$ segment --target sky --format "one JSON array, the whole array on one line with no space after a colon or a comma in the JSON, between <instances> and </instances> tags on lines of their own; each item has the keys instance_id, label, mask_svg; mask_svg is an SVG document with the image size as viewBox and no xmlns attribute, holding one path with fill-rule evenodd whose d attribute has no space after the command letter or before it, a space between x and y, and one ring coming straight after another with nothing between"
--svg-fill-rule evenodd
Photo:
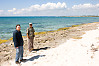
<instances>
[{"instance_id":1,"label":"sky","mask_svg":"<svg viewBox=\"0 0 99 66\"><path fill-rule=\"evenodd\" d=\"M75 16L90 15L99 15L99 0L0 0L0 16Z\"/></svg>"}]
</instances>

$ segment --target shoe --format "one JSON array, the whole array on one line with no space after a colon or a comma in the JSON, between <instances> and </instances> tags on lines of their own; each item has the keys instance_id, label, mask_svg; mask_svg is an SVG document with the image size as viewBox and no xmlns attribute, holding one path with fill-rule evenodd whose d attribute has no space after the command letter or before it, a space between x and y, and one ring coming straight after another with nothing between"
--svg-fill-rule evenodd
<instances>
[{"instance_id":1,"label":"shoe","mask_svg":"<svg viewBox=\"0 0 99 66\"><path fill-rule=\"evenodd\" d=\"M29 50L30 52L33 51L33 48Z\"/></svg>"},{"instance_id":2,"label":"shoe","mask_svg":"<svg viewBox=\"0 0 99 66\"><path fill-rule=\"evenodd\" d=\"M36 53L38 51L31 51L32 53Z\"/></svg>"},{"instance_id":3,"label":"shoe","mask_svg":"<svg viewBox=\"0 0 99 66\"><path fill-rule=\"evenodd\" d=\"M20 62L18 61L14 62L17 64L20 64Z\"/></svg>"},{"instance_id":4,"label":"shoe","mask_svg":"<svg viewBox=\"0 0 99 66\"><path fill-rule=\"evenodd\" d=\"M24 59L20 60L20 62L25 62L26 60L27 59Z\"/></svg>"},{"instance_id":5,"label":"shoe","mask_svg":"<svg viewBox=\"0 0 99 66\"><path fill-rule=\"evenodd\" d=\"M31 50L33 51L33 47Z\"/></svg>"},{"instance_id":6,"label":"shoe","mask_svg":"<svg viewBox=\"0 0 99 66\"><path fill-rule=\"evenodd\" d=\"M31 50L28 51L31 52Z\"/></svg>"}]
</instances>

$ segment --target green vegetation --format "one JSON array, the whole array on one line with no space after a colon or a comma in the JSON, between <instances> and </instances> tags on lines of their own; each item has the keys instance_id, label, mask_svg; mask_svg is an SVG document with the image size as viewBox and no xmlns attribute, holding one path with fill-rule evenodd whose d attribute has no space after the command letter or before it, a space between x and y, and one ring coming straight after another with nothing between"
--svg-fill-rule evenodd
<instances>
[{"instance_id":1,"label":"green vegetation","mask_svg":"<svg viewBox=\"0 0 99 66\"><path fill-rule=\"evenodd\" d=\"M58 30L49 31L43 32L37 32L33 33L36 35L40 35L48 33L54 32L62 30L68 30L72 28L73 27L77 27L81 25L83 24L81 24L79 25L72 25L72 27L59 28ZM0 44L13 40L13 37L7 40L1 40L0 38ZM76 39L81 39L81 37L72 37ZM27 36L22 36L23 38Z\"/></svg>"},{"instance_id":2,"label":"green vegetation","mask_svg":"<svg viewBox=\"0 0 99 66\"><path fill-rule=\"evenodd\" d=\"M9 40L13 40L13 37L9 38L11 39L7 39Z\"/></svg>"},{"instance_id":3,"label":"green vegetation","mask_svg":"<svg viewBox=\"0 0 99 66\"><path fill-rule=\"evenodd\" d=\"M35 32L35 35L44 34L48 33L46 32Z\"/></svg>"},{"instance_id":4,"label":"green vegetation","mask_svg":"<svg viewBox=\"0 0 99 66\"><path fill-rule=\"evenodd\" d=\"M1 40L0 38L0 44L7 42L9 40Z\"/></svg>"},{"instance_id":5,"label":"green vegetation","mask_svg":"<svg viewBox=\"0 0 99 66\"><path fill-rule=\"evenodd\" d=\"M82 37L80 37L79 37L76 36L71 38L75 39L82 39Z\"/></svg>"},{"instance_id":6,"label":"green vegetation","mask_svg":"<svg viewBox=\"0 0 99 66\"><path fill-rule=\"evenodd\" d=\"M81 24L79 25L72 25L72 27L77 27L81 25L83 24Z\"/></svg>"},{"instance_id":7,"label":"green vegetation","mask_svg":"<svg viewBox=\"0 0 99 66\"><path fill-rule=\"evenodd\" d=\"M64 28L60 28L56 31L64 30L67 30L71 28L72 27L66 27Z\"/></svg>"}]
</instances>

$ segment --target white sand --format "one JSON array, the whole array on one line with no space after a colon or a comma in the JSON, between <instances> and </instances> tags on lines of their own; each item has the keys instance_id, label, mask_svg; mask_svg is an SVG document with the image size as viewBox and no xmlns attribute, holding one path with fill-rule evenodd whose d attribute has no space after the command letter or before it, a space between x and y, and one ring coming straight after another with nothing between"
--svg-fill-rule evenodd
<instances>
[{"instance_id":1,"label":"white sand","mask_svg":"<svg viewBox=\"0 0 99 66\"><path fill-rule=\"evenodd\" d=\"M98 39L99 35L99 29L95 29L97 30L86 31L86 35L85 33L82 37L84 38L80 39L70 39L63 44L55 48L47 50L41 50L36 53L32 53L28 54L28 57L23 57L26 59L28 59L28 61L24 63L21 63L21 66L99 66L99 51L94 52L93 53L91 49L92 49L91 45L93 44L94 45L93 48L97 47L99 44L99 37ZM2 65L6 66L18 66L14 63L14 59L12 60L7 62Z\"/></svg>"}]
</instances>

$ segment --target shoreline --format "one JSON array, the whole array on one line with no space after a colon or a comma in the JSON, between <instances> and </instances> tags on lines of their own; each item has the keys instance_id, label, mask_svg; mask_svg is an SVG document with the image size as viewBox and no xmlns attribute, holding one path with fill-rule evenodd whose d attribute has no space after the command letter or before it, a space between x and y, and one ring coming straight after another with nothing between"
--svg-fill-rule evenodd
<instances>
[{"instance_id":1,"label":"shoreline","mask_svg":"<svg viewBox=\"0 0 99 66\"><path fill-rule=\"evenodd\" d=\"M88 15L84 16L0 16L1 17L99 17L99 16L95 15Z\"/></svg>"},{"instance_id":2,"label":"shoreline","mask_svg":"<svg viewBox=\"0 0 99 66\"><path fill-rule=\"evenodd\" d=\"M81 36L85 34L86 31L93 30L97 29L99 26L99 22L95 22L93 23L89 23L85 24L78 26L80 25L71 28L67 30L67 28L64 28L63 30L63 28L58 31L43 33L44 34L41 33L35 36L34 41L34 49L38 49L40 50L36 52L42 51L39 49L43 48L47 48L45 47L49 48L44 50L46 50L50 49L55 48L62 44L68 40L72 38L75 39L82 39L82 37ZM0 50L0 64L6 61L7 61L11 60L15 58L15 51L16 53L13 42L12 41L8 44L1 44L0 47L1 47ZM28 51L27 38L24 37L23 40L24 38L24 57L27 57L30 52Z\"/></svg>"},{"instance_id":3,"label":"shoreline","mask_svg":"<svg viewBox=\"0 0 99 66\"><path fill-rule=\"evenodd\" d=\"M36 35L44 34L57 31L63 30L67 30L70 29L74 27L77 27L85 24L76 24L78 25L73 25L69 27L66 27L60 28L56 30L49 31L39 32L35 32L35 36ZM0 39L0 44L6 44L13 40L13 37L9 38L8 40L4 40ZM23 38L27 36L22 36ZM84 23L87 24L91 24L89 23ZM95 23L94 21L93 23Z\"/></svg>"}]
</instances>

